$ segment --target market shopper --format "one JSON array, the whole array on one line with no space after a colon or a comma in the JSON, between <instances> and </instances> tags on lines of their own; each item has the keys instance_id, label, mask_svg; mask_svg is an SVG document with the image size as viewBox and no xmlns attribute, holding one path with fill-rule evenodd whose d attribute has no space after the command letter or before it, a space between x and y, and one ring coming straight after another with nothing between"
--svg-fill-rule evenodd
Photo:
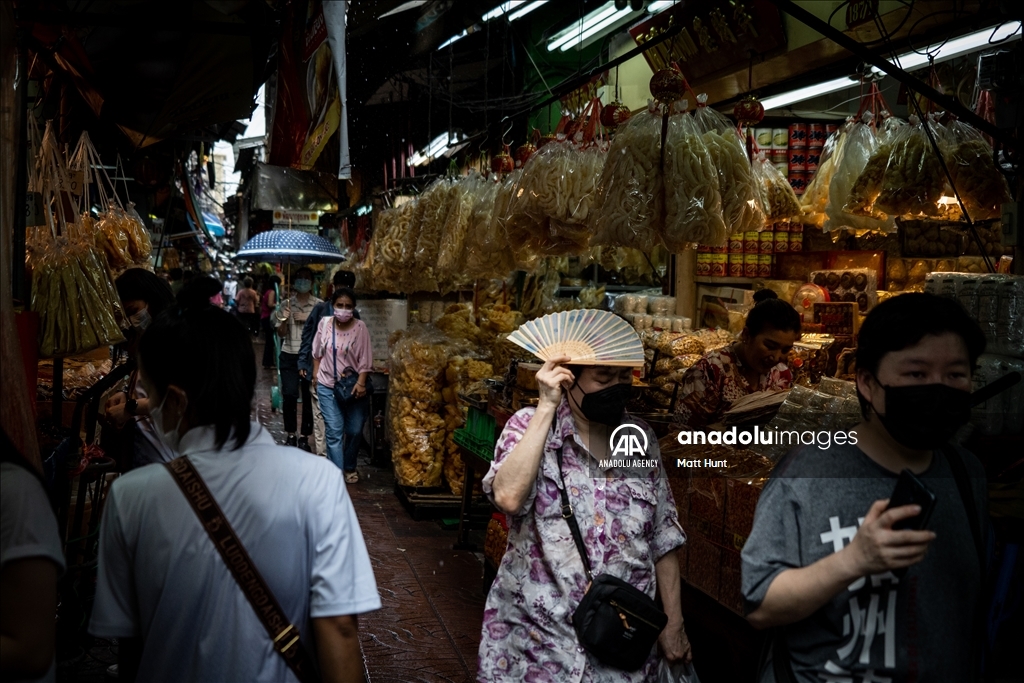
<instances>
[{"instance_id":1,"label":"market shopper","mask_svg":"<svg viewBox=\"0 0 1024 683\"><path fill-rule=\"evenodd\" d=\"M280 277L274 275L269 278L261 299L260 310L260 323L264 336L265 343L262 360L262 366L266 369L277 367L276 332L271 317L278 303L277 290L281 283Z\"/></svg>"},{"instance_id":2,"label":"market shopper","mask_svg":"<svg viewBox=\"0 0 1024 683\"><path fill-rule=\"evenodd\" d=\"M325 317L333 316L330 298L334 290L341 287L352 288L356 279L351 271L336 270L332 277L332 286L331 291L327 293L327 300L321 301L314 307L303 326L298 361L299 375L310 382L314 376L313 368L312 349L313 340L321 320ZM316 455L327 456L324 423L317 392L311 391L311 402L313 409L313 430ZM359 310L355 309L352 314L355 319L360 319Z\"/></svg>"},{"instance_id":3,"label":"market shopper","mask_svg":"<svg viewBox=\"0 0 1024 683\"><path fill-rule=\"evenodd\" d=\"M260 317L257 308L260 302L260 298L258 293L253 287L253 279L250 277L245 277L242 281L242 288L237 291L235 299L236 301L236 309L239 317L253 336L258 336L260 327Z\"/></svg>"},{"instance_id":4,"label":"market shopper","mask_svg":"<svg viewBox=\"0 0 1024 683\"><path fill-rule=\"evenodd\" d=\"M279 358L281 375L286 445L298 446L307 451L312 450L307 439L313 433L314 419L309 377L300 370L298 363L304 327L314 308L323 302L311 294L313 275L309 268L301 268L295 274L292 286L295 293L278 308L275 314L279 332L282 337L282 346ZM301 394L302 405L301 439L297 439L297 404Z\"/></svg>"},{"instance_id":5,"label":"market shopper","mask_svg":"<svg viewBox=\"0 0 1024 683\"><path fill-rule=\"evenodd\" d=\"M0 679L23 681L55 681L55 618L58 602L57 580L66 567L56 520L38 469L20 454L5 430L0 429L0 644Z\"/></svg>"},{"instance_id":6,"label":"market shopper","mask_svg":"<svg viewBox=\"0 0 1024 683\"><path fill-rule=\"evenodd\" d=\"M362 430L368 411L367 378L372 367L372 356L369 332L364 322L353 317L357 299L352 289L339 287L331 295L332 316L321 319L312 345L313 377L325 425L327 452L331 461L344 470L346 483L356 483L359 479L356 468Z\"/></svg>"},{"instance_id":7,"label":"market shopper","mask_svg":"<svg viewBox=\"0 0 1024 683\"><path fill-rule=\"evenodd\" d=\"M108 428L104 430L101 441L107 453L119 461L122 470L155 462L165 462L174 456L160 440L152 424L149 414L151 405L149 399L138 382L137 366L131 373L125 385L105 402L104 415ZM130 326L126 334L126 342L122 347L129 363L135 363L139 341L153 319L174 303L174 297L168 284L151 272L143 268L130 268L122 273L114 282Z\"/></svg>"},{"instance_id":8,"label":"market shopper","mask_svg":"<svg viewBox=\"0 0 1024 683\"><path fill-rule=\"evenodd\" d=\"M490 682L521 681L653 681L658 658L654 650L641 670L628 672L612 668L581 647L571 617L589 587L582 560L564 516L560 490L565 491L584 540L593 575L612 574L651 596L659 595L669 622L659 637L660 651L671 661L691 659L690 646L682 623L679 566L675 550L685 542L671 491L658 466L642 472L602 467L600 458L607 458L609 437L615 425L633 424L644 431L651 446L644 458L660 460L656 439L648 426L624 413L632 379L632 368L564 365L568 358L548 360L536 375L540 393L538 407L521 409L508 421L496 445L494 462L483 480L483 489L493 503L509 517L508 547L486 601L479 656L478 680Z\"/></svg>"},{"instance_id":9,"label":"market shopper","mask_svg":"<svg viewBox=\"0 0 1024 683\"><path fill-rule=\"evenodd\" d=\"M249 419L256 383L255 354L246 330L231 314L200 301L190 306L176 307L157 318L140 341L141 382L155 402L152 416L164 443L193 466L289 621L307 651L315 654L324 681L362 681L356 615L381 607L362 534L340 472L324 460L275 444L268 431ZM99 565L90 632L98 637L118 639L119 681L296 681L250 602L232 574L169 468L151 465L119 477L110 488L100 528Z\"/></svg>"},{"instance_id":10,"label":"market shopper","mask_svg":"<svg viewBox=\"0 0 1024 683\"><path fill-rule=\"evenodd\" d=\"M719 422L732 403L743 396L759 391L783 391L791 388L793 376L787 365L787 356L800 336L801 320L796 310L769 289L763 289L754 294L755 305L748 314L739 340L721 349L708 352L684 374L679 383L673 428L702 427Z\"/></svg>"},{"instance_id":11,"label":"market shopper","mask_svg":"<svg viewBox=\"0 0 1024 683\"><path fill-rule=\"evenodd\" d=\"M852 430L856 439L824 450L812 445L791 452L775 468L760 497L752 531L742 551L742 585L751 623L760 628L778 626L779 660L802 683L825 680L920 681L970 681L982 628L977 620L984 573L977 547L986 548L987 493L983 468L972 454L948 442L970 416L971 371L985 346L984 334L956 301L919 293L898 296L873 308L860 329L857 350L857 387L864 419ZM915 504L886 509L900 472L909 468L938 499L929 521L923 530L894 530L894 523L915 518L921 510ZM761 680L776 680L770 665Z\"/></svg>"}]
</instances>

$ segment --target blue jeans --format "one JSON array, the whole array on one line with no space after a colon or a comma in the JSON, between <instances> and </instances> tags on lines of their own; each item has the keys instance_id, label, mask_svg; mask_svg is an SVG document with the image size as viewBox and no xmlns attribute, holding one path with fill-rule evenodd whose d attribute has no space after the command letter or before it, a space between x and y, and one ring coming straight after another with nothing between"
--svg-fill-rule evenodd
<instances>
[{"instance_id":1,"label":"blue jeans","mask_svg":"<svg viewBox=\"0 0 1024 683\"><path fill-rule=\"evenodd\" d=\"M332 389L317 383L316 390L321 412L324 419L327 455L332 462L347 472L355 471L361 438L362 429L368 413L368 397L350 400L340 405L336 400Z\"/></svg>"}]
</instances>

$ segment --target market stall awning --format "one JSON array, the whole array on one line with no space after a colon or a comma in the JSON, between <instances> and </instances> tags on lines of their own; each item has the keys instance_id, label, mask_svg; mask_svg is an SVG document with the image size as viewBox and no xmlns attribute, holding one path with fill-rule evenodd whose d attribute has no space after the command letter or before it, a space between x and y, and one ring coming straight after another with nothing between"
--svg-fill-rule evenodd
<instances>
[{"instance_id":1,"label":"market stall awning","mask_svg":"<svg viewBox=\"0 0 1024 683\"><path fill-rule=\"evenodd\" d=\"M293 230L272 230L258 234L248 241L235 256L234 260L253 261L264 261L297 264L319 262L340 262L344 260L344 256L336 247L323 237Z\"/></svg>"}]
</instances>

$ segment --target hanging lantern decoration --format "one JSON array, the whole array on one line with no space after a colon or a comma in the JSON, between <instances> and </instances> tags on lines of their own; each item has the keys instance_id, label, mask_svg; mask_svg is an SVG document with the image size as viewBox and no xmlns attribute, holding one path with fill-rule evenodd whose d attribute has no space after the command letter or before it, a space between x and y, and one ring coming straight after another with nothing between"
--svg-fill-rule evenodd
<instances>
[{"instance_id":1,"label":"hanging lantern decoration","mask_svg":"<svg viewBox=\"0 0 1024 683\"><path fill-rule=\"evenodd\" d=\"M754 95L748 95L735 105L733 114L740 125L755 125L761 122L764 117L764 107Z\"/></svg>"},{"instance_id":2,"label":"hanging lantern decoration","mask_svg":"<svg viewBox=\"0 0 1024 683\"><path fill-rule=\"evenodd\" d=\"M602 108L600 120L602 125L607 128L614 128L628 121L631 115L630 109L619 101L616 101Z\"/></svg>"},{"instance_id":3,"label":"hanging lantern decoration","mask_svg":"<svg viewBox=\"0 0 1024 683\"><path fill-rule=\"evenodd\" d=\"M649 86L652 96L661 103L670 104L684 97L686 89L686 82L682 73L674 68L664 68L659 70L652 76Z\"/></svg>"},{"instance_id":4,"label":"hanging lantern decoration","mask_svg":"<svg viewBox=\"0 0 1024 683\"><path fill-rule=\"evenodd\" d=\"M525 164L532 154L536 152L537 148L535 145L528 141L516 148L514 156L515 167L520 168Z\"/></svg>"},{"instance_id":5,"label":"hanging lantern decoration","mask_svg":"<svg viewBox=\"0 0 1024 683\"><path fill-rule=\"evenodd\" d=\"M501 152L493 157L491 167L493 172L501 174L507 174L512 172L515 168L515 163L512 157L508 152L508 146Z\"/></svg>"}]
</instances>

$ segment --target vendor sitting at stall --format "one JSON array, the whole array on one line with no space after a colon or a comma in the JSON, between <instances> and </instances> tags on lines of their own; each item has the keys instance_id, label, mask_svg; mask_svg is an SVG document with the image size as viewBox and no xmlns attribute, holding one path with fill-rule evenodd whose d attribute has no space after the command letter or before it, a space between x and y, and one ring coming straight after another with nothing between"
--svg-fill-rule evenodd
<instances>
[{"instance_id":1,"label":"vendor sitting at stall","mask_svg":"<svg viewBox=\"0 0 1024 683\"><path fill-rule=\"evenodd\" d=\"M682 376L678 390L673 428L702 427L719 422L734 401L755 391L782 391L791 388L793 376L786 363L787 356L800 336L801 320L796 310L769 289L762 289L754 295L755 304L747 316L740 340L724 348L708 352Z\"/></svg>"}]
</instances>

